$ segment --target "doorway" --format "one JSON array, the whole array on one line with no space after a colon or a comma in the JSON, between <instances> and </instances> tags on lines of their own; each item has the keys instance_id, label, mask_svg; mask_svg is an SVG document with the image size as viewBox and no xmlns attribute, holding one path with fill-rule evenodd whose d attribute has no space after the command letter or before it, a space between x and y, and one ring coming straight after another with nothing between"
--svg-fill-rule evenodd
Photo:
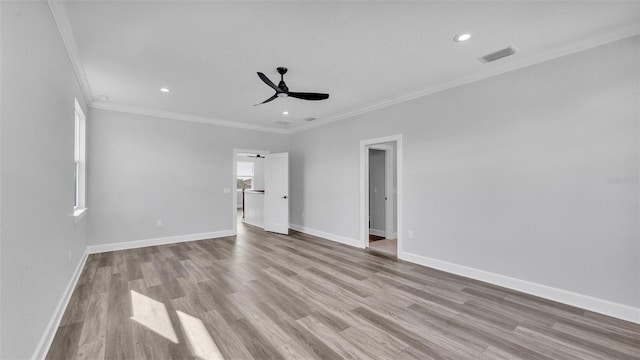
<instances>
[{"instance_id":1,"label":"doorway","mask_svg":"<svg viewBox=\"0 0 640 360\"><path fill-rule=\"evenodd\" d=\"M234 149L233 156L233 194L232 198L233 218L233 233L236 234L238 229L237 222L243 222L252 225L262 227L264 218L263 209L265 185L265 157L270 151L243 149Z\"/></svg>"},{"instance_id":2,"label":"doorway","mask_svg":"<svg viewBox=\"0 0 640 360\"><path fill-rule=\"evenodd\" d=\"M288 234L289 226L289 153L270 153L269 151L234 149L233 154L233 190L232 202L233 218L233 234L237 234L239 222L262 228L267 231L284 234Z\"/></svg>"},{"instance_id":3,"label":"doorway","mask_svg":"<svg viewBox=\"0 0 640 360\"><path fill-rule=\"evenodd\" d=\"M402 138L400 134L392 136L361 141L361 234L361 240L364 248L390 256L398 257L402 250L402 235L401 231L402 217L401 209L402 191L401 157L402 151Z\"/></svg>"}]
</instances>

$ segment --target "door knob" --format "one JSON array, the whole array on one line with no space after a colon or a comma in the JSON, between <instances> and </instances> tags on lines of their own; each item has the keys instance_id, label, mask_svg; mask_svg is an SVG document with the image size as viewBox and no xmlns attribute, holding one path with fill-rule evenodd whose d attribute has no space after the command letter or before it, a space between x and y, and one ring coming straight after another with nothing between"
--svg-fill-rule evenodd
<instances>
[{"instance_id":1,"label":"door knob","mask_svg":"<svg viewBox=\"0 0 640 360\"><path fill-rule=\"evenodd\" d=\"M286 195L280 198L287 199L287 196Z\"/></svg>"}]
</instances>

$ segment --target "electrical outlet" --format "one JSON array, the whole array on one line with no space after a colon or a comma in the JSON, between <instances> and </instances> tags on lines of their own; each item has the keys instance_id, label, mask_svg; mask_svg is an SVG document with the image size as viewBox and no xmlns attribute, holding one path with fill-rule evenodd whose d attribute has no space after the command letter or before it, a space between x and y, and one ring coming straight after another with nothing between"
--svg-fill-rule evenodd
<instances>
[{"instance_id":1,"label":"electrical outlet","mask_svg":"<svg viewBox=\"0 0 640 360\"><path fill-rule=\"evenodd\" d=\"M231 188L224 188L223 191L225 194L230 193L231 193Z\"/></svg>"},{"instance_id":2,"label":"electrical outlet","mask_svg":"<svg viewBox=\"0 0 640 360\"><path fill-rule=\"evenodd\" d=\"M159 227L163 226L163 220L159 219L157 221L157 226Z\"/></svg>"},{"instance_id":3,"label":"electrical outlet","mask_svg":"<svg viewBox=\"0 0 640 360\"><path fill-rule=\"evenodd\" d=\"M302 219L303 218L305 217L305 213L303 211L301 214Z\"/></svg>"},{"instance_id":4,"label":"electrical outlet","mask_svg":"<svg viewBox=\"0 0 640 360\"><path fill-rule=\"evenodd\" d=\"M413 239L414 235L413 231L408 231L408 235L409 239Z\"/></svg>"},{"instance_id":5,"label":"electrical outlet","mask_svg":"<svg viewBox=\"0 0 640 360\"><path fill-rule=\"evenodd\" d=\"M68 252L68 263L72 263L71 262L72 253L70 249Z\"/></svg>"}]
</instances>

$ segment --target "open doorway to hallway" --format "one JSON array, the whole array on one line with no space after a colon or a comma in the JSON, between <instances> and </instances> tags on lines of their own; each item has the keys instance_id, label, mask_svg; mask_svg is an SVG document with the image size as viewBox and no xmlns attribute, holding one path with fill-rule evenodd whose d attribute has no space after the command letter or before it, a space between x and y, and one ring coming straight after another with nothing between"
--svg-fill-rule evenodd
<instances>
[{"instance_id":1,"label":"open doorway to hallway","mask_svg":"<svg viewBox=\"0 0 640 360\"><path fill-rule=\"evenodd\" d=\"M401 222L399 202L401 198L399 187L401 180L399 155L401 154L401 137L398 135L390 137L361 141L361 236L364 247L372 251L383 253L397 258L399 251L399 226Z\"/></svg>"},{"instance_id":2,"label":"open doorway to hallway","mask_svg":"<svg viewBox=\"0 0 640 360\"><path fill-rule=\"evenodd\" d=\"M233 185L237 193L232 197L233 217L241 216L241 222L262 228L267 231L283 234L288 234L289 228L289 156L288 152L274 153L267 151L233 149ZM237 221L233 221L233 233L237 234Z\"/></svg>"},{"instance_id":3,"label":"open doorway to hallway","mask_svg":"<svg viewBox=\"0 0 640 360\"><path fill-rule=\"evenodd\" d=\"M236 233L237 231L237 221L260 227L264 227L264 204L265 182L265 158L269 151L252 150L242 149L234 149L234 172L233 177L235 192L233 203L234 215L236 218L233 225Z\"/></svg>"},{"instance_id":4,"label":"open doorway to hallway","mask_svg":"<svg viewBox=\"0 0 640 360\"><path fill-rule=\"evenodd\" d=\"M389 255L397 256L397 238L395 226L396 222L397 206L396 197L394 193L395 185L395 177L394 175L397 170L395 167L394 151L395 143L373 145L369 147L369 248L375 251L382 252Z\"/></svg>"}]
</instances>

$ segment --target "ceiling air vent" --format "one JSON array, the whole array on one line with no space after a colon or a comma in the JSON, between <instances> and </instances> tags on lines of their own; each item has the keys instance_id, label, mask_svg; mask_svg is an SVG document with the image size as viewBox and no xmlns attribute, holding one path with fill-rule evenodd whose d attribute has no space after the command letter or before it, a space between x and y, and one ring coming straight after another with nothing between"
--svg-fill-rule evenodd
<instances>
[{"instance_id":1,"label":"ceiling air vent","mask_svg":"<svg viewBox=\"0 0 640 360\"><path fill-rule=\"evenodd\" d=\"M276 121L275 124L282 126L287 126L291 124L291 122L287 121L279 120L281 121Z\"/></svg>"},{"instance_id":2,"label":"ceiling air vent","mask_svg":"<svg viewBox=\"0 0 640 360\"><path fill-rule=\"evenodd\" d=\"M316 118L314 117L306 117L308 118L304 118L303 120L309 122L316 120Z\"/></svg>"},{"instance_id":3,"label":"ceiling air vent","mask_svg":"<svg viewBox=\"0 0 640 360\"><path fill-rule=\"evenodd\" d=\"M484 63L489 63L503 58L509 56L514 55L517 51L514 47L510 46L510 47L503 49L497 51L478 58L478 60Z\"/></svg>"}]
</instances>

